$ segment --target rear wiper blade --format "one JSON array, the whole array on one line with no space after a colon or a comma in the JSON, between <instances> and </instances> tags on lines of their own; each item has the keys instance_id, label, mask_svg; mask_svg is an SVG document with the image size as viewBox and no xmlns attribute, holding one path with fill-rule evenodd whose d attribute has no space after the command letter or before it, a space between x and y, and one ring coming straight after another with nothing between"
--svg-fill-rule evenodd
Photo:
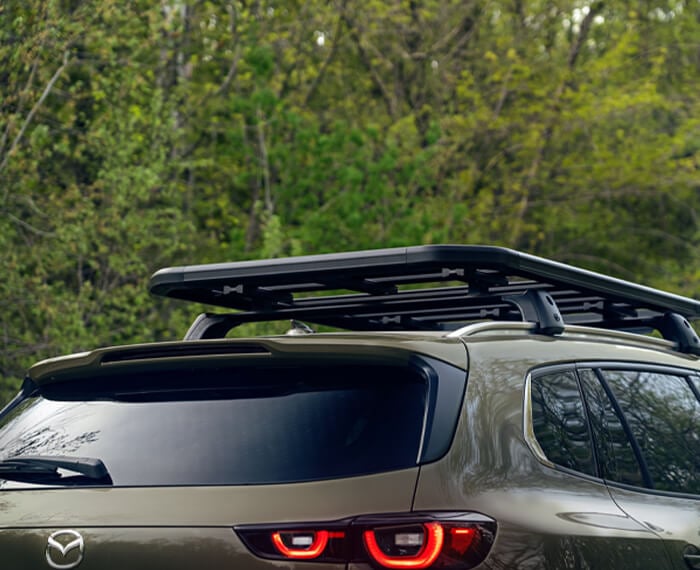
<instances>
[{"instance_id":1,"label":"rear wiper blade","mask_svg":"<svg viewBox=\"0 0 700 570\"><path fill-rule=\"evenodd\" d=\"M58 475L58 469L67 470L90 479L100 480L109 478L109 473L105 465L100 459L84 457L54 456L19 456L0 461L0 477L5 478L15 475L22 476L39 475L37 476Z\"/></svg>"}]
</instances>

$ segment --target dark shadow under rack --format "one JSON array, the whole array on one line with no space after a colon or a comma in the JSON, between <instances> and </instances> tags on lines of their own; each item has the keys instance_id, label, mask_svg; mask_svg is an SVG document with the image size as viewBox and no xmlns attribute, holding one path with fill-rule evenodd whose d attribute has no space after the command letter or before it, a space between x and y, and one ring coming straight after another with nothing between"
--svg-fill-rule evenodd
<instances>
[{"instance_id":1,"label":"dark shadow under rack","mask_svg":"<svg viewBox=\"0 0 700 570\"><path fill-rule=\"evenodd\" d=\"M568 265L508 249L490 246L437 245L169 268L158 271L151 279L150 289L153 294L237 310L229 314L202 314L193 324L186 339L222 338L232 328L242 323L291 319L355 331L452 330L471 322L487 320L533 322L538 333L553 335L561 333L565 323L641 333L657 330L667 339L674 341L680 351L700 355L700 341L688 321L700 317L700 301L680 296Z\"/></svg>"}]
</instances>

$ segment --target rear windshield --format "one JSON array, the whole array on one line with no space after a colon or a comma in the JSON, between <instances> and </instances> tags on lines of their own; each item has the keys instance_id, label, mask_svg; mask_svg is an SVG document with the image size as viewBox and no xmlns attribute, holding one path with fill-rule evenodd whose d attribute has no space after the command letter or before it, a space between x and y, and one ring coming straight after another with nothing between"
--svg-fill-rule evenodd
<instances>
[{"instance_id":1,"label":"rear windshield","mask_svg":"<svg viewBox=\"0 0 700 570\"><path fill-rule=\"evenodd\" d=\"M88 457L102 460L115 486L168 485L261 484L307 481L368 474L416 466L426 413L427 382L420 372L411 368L392 366L338 366L258 369L177 370L100 380L98 389L89 381L60 383L28 398L0 420L0 460L24 456ZM13 488L31 483L12 481ZM0 478L0 487L8 484Z\"/></svg>"}]
</instances>

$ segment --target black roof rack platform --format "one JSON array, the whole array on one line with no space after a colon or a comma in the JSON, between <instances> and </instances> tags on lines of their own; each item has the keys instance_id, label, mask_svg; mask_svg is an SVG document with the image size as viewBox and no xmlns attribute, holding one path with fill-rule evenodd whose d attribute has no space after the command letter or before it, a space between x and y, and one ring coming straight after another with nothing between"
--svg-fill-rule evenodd
<instances>
[{"instance_id":1,"label":"black roof rack platform","mask_svg":"<svg viewBox=\"0 0 700 570\"><path fill-rule=\"evenodd\" d=\"M470 322L481 320L524 320L536 323L538 331L547 334L559 334L565 323L631 331L660 330L663 336L678 343L679 350L700 354L700 342L687 321L700 317L700 301L680 296L568 265L501 247L464 245L431 245L251 261L166 268L154 273L149 289L154 294L233 309L238 312L222 315L202 315L190 330L187 338L211 338L223 336L234 326L246 322L293 319L350 330L451 330Z\"/></svg>"}]
</instances>

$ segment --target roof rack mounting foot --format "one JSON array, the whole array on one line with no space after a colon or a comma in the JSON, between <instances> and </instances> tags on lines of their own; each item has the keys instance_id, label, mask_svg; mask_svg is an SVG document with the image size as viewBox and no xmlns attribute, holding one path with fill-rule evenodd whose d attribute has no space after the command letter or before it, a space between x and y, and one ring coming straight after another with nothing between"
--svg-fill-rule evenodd
<instances>
[{"instance_id":1,"label":"roof rack mounting foot","mask_svg":"<svg viewBox=\"0 0 700 570\"><path fill-rule=\"evenodd\" d=\"M564 321L556 304L552 296L544 291L532 289L520 294L503 296L502 300L513 304L517 306L521 313L524 321L534 322L536 325L536 332L547 335L554 335L561 334L564 330Z\"/></svg>"},{"instance_id":2,"label":"roof rack mounting foot","mask_svg":"<svg viewBox=\"0 0 700 570\"><path fill-rule=\"evenodd\" d=\"M696 355L700 355L700 340L687 319L676 313L668 312L660 319L657 327L659 331L665 339L676 342L678 351Z\"/></svg>"},{"instance_id":3,"label":"roof rack mounting foot","mask_svg":"<svg viewBox=\"0 0 700 570\"><path fill-rule=\"evenodd\" d=\"M183 340L196 340L207 339L224 338L229 331L240 323L235 315L227 314L201 313L194 321L185 335Z\"/></svg>"}]
</instances>

